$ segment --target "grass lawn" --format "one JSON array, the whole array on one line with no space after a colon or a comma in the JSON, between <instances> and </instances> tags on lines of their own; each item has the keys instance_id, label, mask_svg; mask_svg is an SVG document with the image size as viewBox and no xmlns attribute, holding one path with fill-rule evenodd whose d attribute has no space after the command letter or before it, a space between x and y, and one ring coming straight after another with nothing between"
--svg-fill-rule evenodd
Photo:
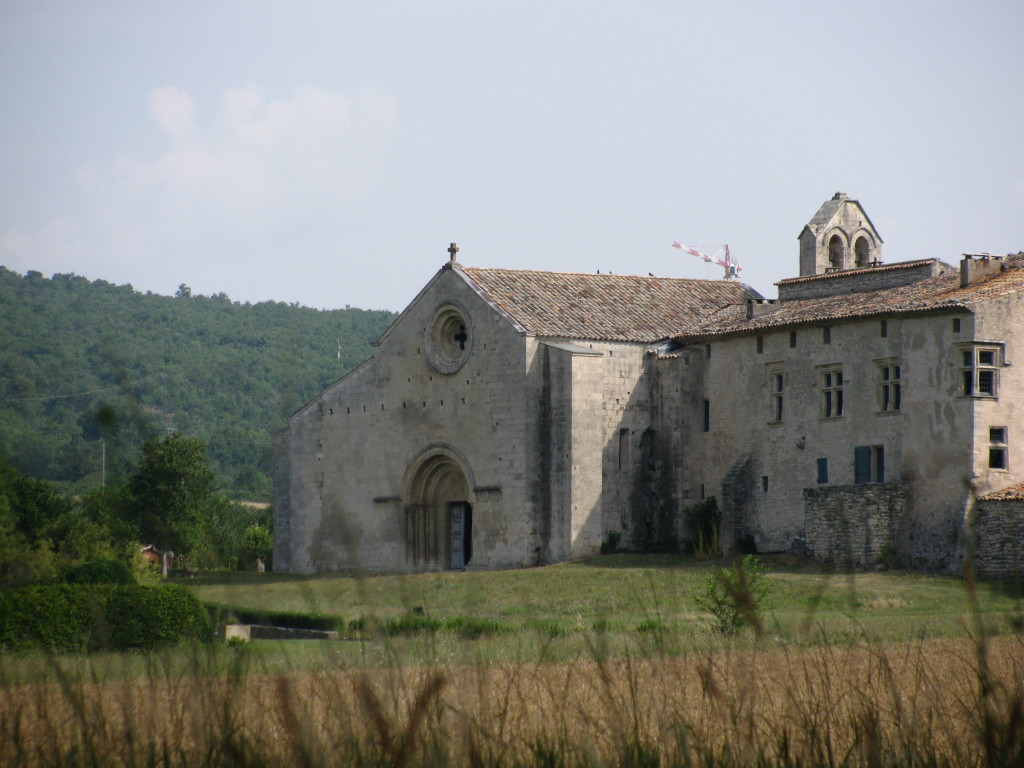
<instances>
[{"instance_id":1,"label":"grass lawn","mask_svg":"<svg viewBox=\"0 0 1024 768\"><path fill-rule=\"evenodd\" d=\"M347 622L367 616L382 621L420 613L435 619L485 619L520 637L514 648L518 655L523 637L533 633L575 648L581 638L595 633L625 640L645 633L655 635L663 651L716 646L723 641L710 627L710 616L697 607L693 594L707 581L711 562L683 556L617 554L546 567L508 571L359 577L340 575L301 577L266 574L230 574L197 578L190 586L203 601L240 607L324 613L342 617ZM906 572L829 573L790 557L762 557L773 590L761 613L768 641L795 642L899 641L918 638L962 635L970 622L972 603L964 580L948 576ZM1021 593L1012 584L980 584L975 592L979 614L990 632L997 633L1019 626L1022 613ZM679 648L664 648L666 638Z\"/></svg>"},{"instance_id":2,"label":"grass lawn","mask_svg":"<svg viewBox=\"0 0 1024 768\"><path fill-rule=\"evenodd\" d=\"M39 766L324 766L505 766L575 768L594 766L706 766L713 768L915 765L966 768L1024 765L1024 643L1021 596L1017 586L983 583L973 590L957 578L906 572L829 573L787 557L764 557L773 590L761 613L764 632L727 637L715 631L692 597L717 564L678 556L613 555L537 569L376 577L208 574L186 582L202 600L253 609L334 614L379 628L405 618L493 622L502 630L471 639L452 628L420 633L351 632L354 641L258 641L248 645L216 643L143 654L0 657L0 765Z\"/></svg>"}]
</instances>

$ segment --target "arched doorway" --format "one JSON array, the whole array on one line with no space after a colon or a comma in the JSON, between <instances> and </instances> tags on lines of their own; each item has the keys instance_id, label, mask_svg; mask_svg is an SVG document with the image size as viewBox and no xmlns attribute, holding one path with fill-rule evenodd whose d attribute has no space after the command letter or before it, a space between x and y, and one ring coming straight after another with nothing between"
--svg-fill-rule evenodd
<instances>
[{"instance_id":1,"label":"arched doorway","mask_svg":"<svg viewBox=\"0 0 1024 768\"><path fill-rule=\"evenodd\" d=\"M406 511L406 558L417 570L463 570L472 557L472 508L469 483L463 461L452 450L435 449L423 455L410 467Z\"/></svg>"}]
</instances>

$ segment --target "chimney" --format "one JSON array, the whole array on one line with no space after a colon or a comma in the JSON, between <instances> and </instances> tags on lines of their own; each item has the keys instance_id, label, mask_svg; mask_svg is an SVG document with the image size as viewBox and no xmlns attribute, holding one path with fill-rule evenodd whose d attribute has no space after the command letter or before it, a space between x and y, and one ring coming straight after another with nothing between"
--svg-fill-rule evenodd
<instances>
[{"instance_id":1,"label":"chimney","mask_svg":"<svg viewBox=\"0 0 1024 768\"><path fill-rule=\"evenodd\" d=\"M771 300L761 298L757 299L748 299L746 317L750 319L769 313L777 309L777 300Z\"/></svg>"},{"instance_id":2,"label":"chimney","mask_svg":"<svg viewBox=\"0 0 1024 768\"><path fill-rule=\"evenodd\" d=\"M963 258L960 264L960 287L967 287L982 278L1000 272L1004 269L1004 257L986 253L984 254L963 254Z\"/></svg>"}]
</instances>

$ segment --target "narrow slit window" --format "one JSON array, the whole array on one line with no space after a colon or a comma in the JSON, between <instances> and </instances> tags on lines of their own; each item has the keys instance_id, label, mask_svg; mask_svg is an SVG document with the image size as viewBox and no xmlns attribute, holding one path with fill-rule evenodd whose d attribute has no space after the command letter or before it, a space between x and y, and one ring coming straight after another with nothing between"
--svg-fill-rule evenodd
<instances>
[{"instance_id":1,"label":"narrow slit window","mask_svg":"<svg viewBox=\"0 0 1024 768\"><path fill-rule=\"evenodd\" d=\"M1007 427L989 427L989 468L1004 470L1008 469L1008 460Z\"/></svg>"},{"instance_id":2,"label":"narrow slit window","mask_svg":"<svg viewBox=\"0 0 1024 768\"><path fill-rule=\"evenodd\" d=\"M777 422L783 421L784 409L784 375L780 372L775 372L771 374L772 393L772 421Z\"/></svg>"}]
</instances>

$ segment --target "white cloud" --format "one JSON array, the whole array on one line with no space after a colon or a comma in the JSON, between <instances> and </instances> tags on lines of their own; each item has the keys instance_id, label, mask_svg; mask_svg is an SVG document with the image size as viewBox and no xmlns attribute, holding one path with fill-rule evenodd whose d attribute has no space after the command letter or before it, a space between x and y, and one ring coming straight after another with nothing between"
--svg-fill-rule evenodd
<instances>
[{"instance_id":1,"label":"white cloud","mask_svg":"<svg viewBox=\"0 0 1024 768\"><path fill-rule=\"evenodd\" d=\"M218 112L204 117L190 94L174 86L157 88L149 94L149 113L164 137L164 148L151 156L126 155L83 173L80 179L94 206L95 235L123 260L158 258L161 253L190 254L199 259L216 243L230 243L238 250L344 207L347 202L371 196L384 179L390 142L398 123L395 101L381 89L367 86L347 95L308 85L299 86L289 99L270 100L255 83L224 91Z\"/></svg>"},{"instance_id":2,"label":"white cloud","mask_svg":"<svg viewBox=\"0 0 1024 768\"><path fill-rule=\"evenodd\" d=\"M149 99L149 108L151 114L158 124L162 128L174 139L178 142L183 143L189 140L194 134L196 129L195 120L195 103L189 94L173 86L154 89L151 93Z\"/></svg>"}]
</instances>

